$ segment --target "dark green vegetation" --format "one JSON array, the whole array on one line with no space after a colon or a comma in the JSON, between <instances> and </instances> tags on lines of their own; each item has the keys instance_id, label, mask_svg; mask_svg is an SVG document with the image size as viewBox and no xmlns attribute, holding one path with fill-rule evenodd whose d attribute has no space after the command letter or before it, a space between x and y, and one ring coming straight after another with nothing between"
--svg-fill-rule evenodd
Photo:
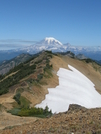
<instances>
[{"instance_id":1,"label":"dark green vegetation","mask_svg":"<svg viewBox=\"0 0 101 134\"><path fill-rule=\"evenodd\" d=\"M13 109L9 110L8 112L9 112L14 115L23 116L30 116L43 117L41 118L45 117L53 115L52 114L51 109L50 111L47 105L45 108L45 109L33 107L30 108L30 102L24 97L20 95L22 94L18 93L14 96L14 98L16 102L16 103Z\"/></svg>"},{"instance_id":2,"label":"dark green vegetation","mask_svg":"<svg viewBox=\"0 0 101 134\"><path fill-rule=\"evenodd\" d=\"M18 115L21 116L32 116L44 118L45 117L53 115L52 114L51 109L50 111L47 105L45 108L46 109L38 108L34 107L26 109L22 108L24 109L20 109L22 110L18 112Z\"/></svg>"},{"instance_id":3,"label":"dark green vegetation","mask_svg":"<svg viewBox=\"0 0 101 134\"><path fill-rule=\"evenodd\" d=\"M20 80L25 77L29 75L35 71L36 67L36 65L35 64L31 66L28 64L21 63L21 64L17 66L18 72L13 75L12 75L0 82L0 95L1 95L8 92L9 88L9 87L13 86L13 85L18 83L19 81ZM15 66L14 70L15 72L16 68ZM12 71L13 73L13 68Z\"/></svg>"},{"instance_id":4,"label":"dark green vegetation","mask_svg":"<svg viewBox=\"0 0 101 134\"><path fill-rule=\"evenodd\" d=\"M51 71L50 71L52 67L52 65L50 65L50 58L52 58L52 54L51 51L47 51L45 52L44 52L40 54L33 56L34 57L24 63L22 63L12 69L6 74L4 76L0 76L0 95L4 94L8 92L10 87L14 85L19 83L21 79L25 78L29 76L31 74L37 73L37 78L32 78L34 79L30 78L25 81L28 82L32 83L33 81L38 82L44 77L42 76L45 76L50 77L51 75ZM44 73L47 72L47 75ZM40 71L41 69L41 73Z\"/></svg>"}]
</instances>

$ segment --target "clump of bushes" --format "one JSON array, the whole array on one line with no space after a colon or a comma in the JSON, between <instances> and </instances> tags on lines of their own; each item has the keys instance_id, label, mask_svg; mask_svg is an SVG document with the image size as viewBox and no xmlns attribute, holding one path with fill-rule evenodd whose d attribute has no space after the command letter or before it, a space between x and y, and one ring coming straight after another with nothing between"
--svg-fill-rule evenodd
<instances>
[{"instance_id":1,"label":"clump of bushes","mask_svg":"<svg viewBox=\"0 0 101 134\"><path fill-rule=\"evenodd\" d=\"M42 117L51 116L52 114L51 109L50 111L47 105L45 108L46 109L38 108L34 107L26 109L21 109L20 113L19 111L18 114L20 116L33 116Z\"/></svg>"}]
</instances>

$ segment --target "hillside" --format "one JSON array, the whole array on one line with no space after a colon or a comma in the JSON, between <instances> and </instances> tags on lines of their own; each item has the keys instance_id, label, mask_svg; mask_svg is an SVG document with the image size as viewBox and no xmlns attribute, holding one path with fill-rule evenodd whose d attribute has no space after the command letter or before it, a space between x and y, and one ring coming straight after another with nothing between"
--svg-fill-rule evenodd
<instances>
[{"instance_id":1,"label":"hillside","mask_svg":"<svg viewBox=\"0 0 101 134\"><path fill-rule=\"evenodd\" d=\"M28 54L22 54L10 60L6 60L2 62L1 61L0 68L0 75L3 75L7 73L8 71L9 73L9 69L10 70L16 66L17 66L21 63L25 62L26 61L32 57L32 55Z\"/></svg>"},{"instance_id":2,"label":"hillside","mask_svg":"<svg viewBox=\"0 0 101 134\"><path fill-rule=\"evenodd\" d=\"M94 120L95 124L99 123L96 117L98 117L97 116L99 112L99 119L100 117L100 111L101 109L94 109L82 111L82 107L81 109L76 108L77 112L72 112L72 110L68 111L67 113L63 113L56 115L53 116L48 119L47 118L43 119L39 119L34 123L36 119L36 117L31 118L31 121L30 117L24 117L25 121L20 122L20 124L24 124L32 122L33 122L34 127L36 123L36 127L37 128L30 127L27 131L26 129L26 125L19 127L12 127L13 126L19 125L19 121L22 117L20 117L16 116L15 121L14 123L14 115L9 114L11 113L17 115L22 108L26 109L27 108L32 107L44 100L45 96L48 92L47 88L54 88L59 84L58 82L58 78L56 74L60 67L62 68L69 69L67 64L69 64L77 69L90 79L95 85L96 90L101 94L101 66L100 66L93 61L91 60L80 60L73 58L68 57L70 56L65 55L61 55L59 54L55 55L48 51L43 52L34 57L28 61L22 64L20 64L9 72L6 76L1 79L0 84L0 94L1 92L0 101L0 105L1 105L0 109L1 113L0 116L2 117L0 121L1 123L0 129L7 127L5 131L4 129L2 132L6 133L19 133L20 130L21 132L21 127L22 127L22 132L24 133L29 131L31 134L35 128L36 133L44 132L56 133L60 130L59 134L60 133L64 130L64 134L66 129L67 129L68 134L70 132L69 127L64 125L66 123L64 119L71 120L71 124L75 124L76 120L76 113L78 114L78 119L85 116L87 118L92 121L93 116L88 116L92 110L93 113L94 111ZM95 126L91 122L91 126L87 128L87 131L95 129L93 127ZM20 96L18 100L14 99L13 100L14 96L18 96L19 93L21 95ZM52 125L53 124L57 124L55 127L49 128L48 124ZM79 126L74 126L78 128L77 132L81 132L81 129L77 127ZM81 127L83 132L85 126L83 129L83 124L79 127ZM20 116L22 113L22 116L24 111L20 111ZM97 124L96 129L97 131L98 127L100 129L98 125ZM12 126L11 127L10 131L8 126ZM6 113L9 109L10 113ZM79 124L82 121L78 120ZM27 121L25 118L29 118ZM7 123L7 119L8 119L9 123ZM57 131L53 130L57 128ZM60 124L61 126L62 129L60 129ZM86 125L86 121L85 119L85 123ZM46 127L44 126L46 123ZM31 124L28 125L31 126ZM69 111L69 116L68 114Z\"/></svg>"}]
</instances>

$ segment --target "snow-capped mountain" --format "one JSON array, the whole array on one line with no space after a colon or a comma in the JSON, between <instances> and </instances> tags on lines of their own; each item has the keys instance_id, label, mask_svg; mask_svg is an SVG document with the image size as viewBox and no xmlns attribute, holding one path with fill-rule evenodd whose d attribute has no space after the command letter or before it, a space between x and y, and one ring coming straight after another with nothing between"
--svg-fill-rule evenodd
<instances>
[{"instance_id":1,"label":"snow-capped mountain","mask_svg":"<svg viewBox=\"0 0 101 134\"><path fill-rule=\"evenodd\" d=\"M55 51L59 50L60 52L61 47L63 49L64 48L63 44L54 38L52 37L46 37L45 39L37 43L35 46L37 49L38 50L42 51L43 49L46 50L50 50Z\"/></svg>"},{"instance_id":2,"label":"snow-capped mountain","mask_svg":"<svg viewBox=\"0 0 101 134\"><path fill-rule=\"evenodd\" d=\"M96 46L92 47L88 46L82 47L84 46L75 46L68 44L70 43L64 44L63 44L59 41L56 39L52 37L46 37L46 38L40 41L33 45L28 46L23 48L12 50L0 51L0 62L1 60L5 60L10 59L15 57L13 56L16 56L22 53L36 54L37 53L43 50L51 50L53 52L65 52L70 51L77 55L78 54L83 54L87 57L97 60L101 60L101 46Z\"/></svg>"},{"instance_id":3,"label":"snow-capped mountain","mask_svg":"<svg viewBox=\"0 0 101 134\"><path fill-rule=\"evenodd\" d=\"M29 46L23 49L23 48L19 50L22 50L27 51L27 52L32 54L43 50L50 50L54 52L62 52L67 50L67 46L62 44L61 42L52 37L47 37L41 41L36 43L36 44Z\"/></svg>"}]
</instances>

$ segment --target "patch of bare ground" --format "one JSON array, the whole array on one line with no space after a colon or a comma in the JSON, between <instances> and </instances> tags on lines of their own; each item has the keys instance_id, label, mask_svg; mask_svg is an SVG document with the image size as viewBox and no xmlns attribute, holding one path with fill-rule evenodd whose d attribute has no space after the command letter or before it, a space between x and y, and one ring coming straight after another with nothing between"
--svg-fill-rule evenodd
<instances>
[{"instance_id":1,"label":"patch of bare ground","mask_svg":"<svg viewBox=\"0 0 101 134\"><path fill-rule=\"evenodd\" d=\"M2 95L0 97L0 104L2 104L2 105L6 103L10 103L14 102L13 96L15 96L11 93L6 94Z\"/></svg>"},{"instance_id":2,"label":"patch of bare ground","mask_svg":"<svg viewBox=\"0 0 101 134\"><path fill-rule=\"evenodd\" d=\"M11 127L24 124L32 122L36 120L36 118L34 117L22 117L11 115L11 114L6 112L2 112L1 114L0 112L0 129L4 129L6 127L10 128Z\"/></svg>"}]
</instances>

